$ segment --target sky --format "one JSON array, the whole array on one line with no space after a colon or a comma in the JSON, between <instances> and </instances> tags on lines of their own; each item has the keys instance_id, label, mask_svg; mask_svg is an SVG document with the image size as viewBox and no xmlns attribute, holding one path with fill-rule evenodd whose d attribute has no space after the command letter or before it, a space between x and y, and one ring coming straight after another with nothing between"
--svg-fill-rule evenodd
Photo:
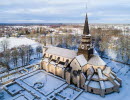
<instances>
[{"instance_id":1,"label":"sky","mask_svg":"<svg viewBox=\"0 0 130 100\"><path fill-rule=\"evenodd\" d=\"M0 0L0 23L84 23L86 11L88 14L89 23L104 23L123 24L130 24L130 0Z\"/></svg>"}]
</instances>

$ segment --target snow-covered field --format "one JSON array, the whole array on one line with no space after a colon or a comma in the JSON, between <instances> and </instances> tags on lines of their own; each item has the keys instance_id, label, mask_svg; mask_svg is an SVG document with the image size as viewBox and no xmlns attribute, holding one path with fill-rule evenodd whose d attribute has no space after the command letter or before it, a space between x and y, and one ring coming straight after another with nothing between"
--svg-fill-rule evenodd
<instances>
[{"instance_id":1,"label":"snow-covered field","mask_svg":"<svg viewBox=\"0 0 130 100\"><path fill-rule=\"evenodd\" d=\"M41 98L41 100L47 100L45 99L47 95L51 94L53 92L58 88L62 87L62 86L67 83L62 79L53 75L49 74L44 71L39 70L34 72L21 77L15 80L16 83L13 85L8 86L7 88L11 91L13 91L17 89L18 88L19 90L19 86L23 88L25 90L23 90L18 94L14 96L12 96L4 90L1 91L5 94L4 95L3 99L0 99L1 100L18 100L16 99L20 97L21 98L20 96L24 96L22 98L24 97L29 99L27 100L33 100L35 96L37 96ZM34 87L33 85L38 82L42 82L46 84L43 85L45 86L40 89ZM47 81L46 79L47 77Z\"/></svg>"},{"instance_id":2,"label":"snow-covered field","mask_svg":"<svg viewBox=\"0 0 130 100\"><path fill-rule=\"evenodd\" d=\"M76 88L74 86L73 88L70 86L67 87L60 92L59 93L61 96L66 97L71 100L71 99L75 99L82 91L81 89L76 90Z\"/></svg>"},{"instance_id":3,"label":"snow-covered field","mask_svg":"<svg viewBox=\"0 0 130 100\"><path fill-rule=\"evenodd\" d=\"M53 77L42 72L38 72L40 73L37 73L31 76L26 77L28 78L23 79L23 83L24 82L30 86L34 87L34 84L38 82L44 83L43 84L44 86L38 90L40 91L45 95L47 95L59 87L65 83L65 82Z\"/></svg>"},{"instance_id":4,"label":"snow-covered field","mask_svg":"<svg viewBox=\"0 0 130 100\"><path fill-rule=\"evenodd\" d=\"M19 38L13 37L8 38L2 37L1 39L0 37L0 42L4 40L7 40L9 43L9 49L23 45L30 45L34 48L39 45L41 45L33 40L23 37ZM0 46L0 50L2 53L2 49Z\"/></svg>"},{"instance_id":5,"label":"snow-covered field","mask_svg":"<svg viewBox=\"0 0 130 100\"><path fill-rule=\"evenodd\" d=\"M4 72L5 70L6 72L6 68L2 66L0 66L0 73Z\"/></svg>"},{"instance_id":6,"label":"snow-covered field","mask_svg":"<svg viewBox=\"0 0 130 100\"><path fill-rule=\"evenodd\" d=\"M21 90L23 89L17 84L13 83L13 84L7 87L8 91L12 94L16 93Z\"/></svg>"}]
</instances>

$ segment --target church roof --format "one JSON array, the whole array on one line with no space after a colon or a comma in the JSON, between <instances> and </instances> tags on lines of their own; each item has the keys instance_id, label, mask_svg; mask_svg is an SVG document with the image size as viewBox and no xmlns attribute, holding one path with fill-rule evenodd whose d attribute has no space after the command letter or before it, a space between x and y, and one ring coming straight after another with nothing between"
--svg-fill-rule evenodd
<instances>
[{"instance_id":1,"label":"church roof","mask_svg":"<svg viewBox=\"0 0 130 100\"><path fill-rule=\"evenodd\" d=\"M114 86L110 81L104 81L105 88L110 88Z\"/></svg>"},{"instance_id":2,"label":"church roof","mask_svg":"<svg viewBox=\"0 0 130 100\"><path fill-rule=\"evenodd\" d=\"M89 84L89 87L96 88L100 89L100 85L99 82L95 81L93 81L91 80Z\"/></svg>"},{"instance_id":3,"label":"church roof","mask_svg":"<svg viewBox=\"0 0 130 100\"><path fill-rule=\"evenodd\" d=\"M89 59L88 64L89 64L97 66L105 66L106 64L98 55L94 55Z\"/></svg>"},{"instance_id":4,"label":"church roof","mask_svg":"<svg viewBox=\"0 0 130 100\"><path fill-rule=\"evenodd\" d=\"M48 50L47 48L46 53L49 53L50 54L59 56L67 58L72 59L77 56L77 51L75 51L67 49L56 47L48 47Z\"/></svg>"},{"instance_id":5,"label":"church roof","mask_svg":"<svg viewBox=\"0 0 130 100\"><path fill-rule=\"evenodd\" d=\"M80 56L76 56L76 58L80 65L82 67L87 64L87 60L85 59L84 55L78 55Z\"/></svg>"}]
</instances>

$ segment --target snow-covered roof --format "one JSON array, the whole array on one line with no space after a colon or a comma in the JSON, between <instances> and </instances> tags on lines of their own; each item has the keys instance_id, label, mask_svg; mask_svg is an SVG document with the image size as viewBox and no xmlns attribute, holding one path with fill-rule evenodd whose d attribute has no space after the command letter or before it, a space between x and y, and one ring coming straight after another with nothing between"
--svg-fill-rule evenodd
<instances>
[{"instance_id":1,"label":"snow-covered roof","mask_svg":"<svg viewBox=\"0 0 130 100\"><path fill-rule=\"evenodd\" d=\"M98 81L99 78L97 74L94 74L92 77L92 79L97 79Z\"/></svg>"},{"instance_id":2,"label":"snow-covered roof","mask_svg":"<svg viewBox=\"0 0 130 100\"><path fill-rule=\"evenodd\" d=\"M77 52L72 50L62 48L56 47L48 47L48 50L47 48L46 53L59 56L72 59L76 56L77 56Z\"/></svg>"},{"instance_id":3,"label":"snow-covered roof","mask_svg":"<svg viewBox=\"0 0 130 100\"><path fill-rule=\"evenodd\" d=\"M107 64L97 55L93 55L88 62L88 64L94 65L97 66L105 66Z\"/></svg>"},{"instance_id":4,"label":"snow-covered roof","mask_svg":"<svg viewBox=\"0 0 130 100\"><path fill-rule=\"evenodd\" d=\"M103 79L103 80L107 80L107 77L103 74L102 73Z\"/></svg>"},{"instance_id":5,"label":"snow-covered roof","mask_svg":"<svg viewBox=\"0 0 130 100\"><path fill-rule=\"evenodd\" d=\"M114 86L110 81L104 81L105 87L106 88L110 88Z\"/></svg>"},{"instance_id":6,"label":"snow-covered roof","mask_svg":"<svg viewBox=\"0 0 130 100\"><path fill-rule=\"evenodd\" d=\"M82 67L87 64L87 60L85 59L84 55L78 55L80 56L76 56L76 58L80 65Z\"/></svg>"},{"instance_id":7,"label":"snow-covered roof","mask_svg":"<svg viewBox=\"0 0 130 100\"><path fill-rule=\"evenodd\" d=\"M100 90L100 86L99 82L94 81L90 81L89 86L93 88L99 88Z\"/></svg>"},{"instance_id":8,"label":"snow-covered roof","mask_svg":"<svg viewBox=\"0 0 130 100\"><path fill-rule=\"evenodd\" d=\"M106 67L104 71L102 72L106 75L109 75L111 71L111 68L110 67Z\"/></svg>"}]
</instances>

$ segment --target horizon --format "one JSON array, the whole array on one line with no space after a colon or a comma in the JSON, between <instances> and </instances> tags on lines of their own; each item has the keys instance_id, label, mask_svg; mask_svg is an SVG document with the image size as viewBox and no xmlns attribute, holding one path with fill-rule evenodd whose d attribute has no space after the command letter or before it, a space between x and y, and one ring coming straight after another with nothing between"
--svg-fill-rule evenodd
<instances>
[{"instance_id":1,"label":"horizon","mask_svg":"<svg viewBox=\"0 0 130 100\"><path fill-rule=\"evenodd\" d=\"M40 24L38 25L45 24L64 24L62 25L67 24L65 25L70 24L85 24L83 23L53 23L49 22L51 23L0 23L0 25L4 24L2 25L6 24L5 25L11 24L13 25L17 24L15 25L24 24L32 24L36 25ZM87 24L94 25L94 24L97 25L95 24L100 25L106 25L104 24L109 25L130 25L130 23L89 23Z\"/></svg>"},{"instance_id":2,"label":"horizon","mask_svg":"<svg viewBox=\"0 0 130 100\"><path fill-rule=\"evenodd\" d=\"M130 7L129 5L130 1L128 0L111 0L107 1L101 0L96 1L94 0L68 0L64 1L54 0L21 0L23 1L15 0L2 0L0 3L0 23L84 23L84 21L86 13L87 12L90 25L91 23L108 24L130 24L130 18L129 20L130 15L129 11ZM87 4L87 9L86 7Z\"/></svg>"}]
</instances>

